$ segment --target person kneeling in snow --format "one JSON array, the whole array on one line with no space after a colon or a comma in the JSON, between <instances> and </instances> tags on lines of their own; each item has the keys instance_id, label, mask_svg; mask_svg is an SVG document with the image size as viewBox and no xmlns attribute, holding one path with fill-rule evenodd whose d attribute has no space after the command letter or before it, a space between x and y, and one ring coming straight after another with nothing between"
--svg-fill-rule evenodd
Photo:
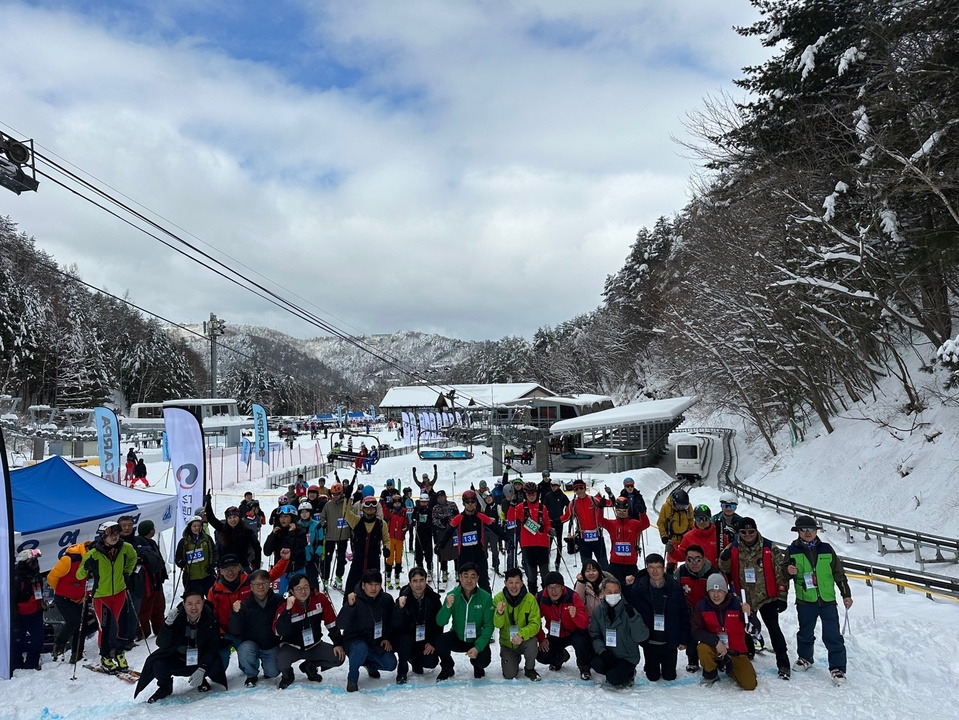
<instances>
[{"instance_id":1,"label":"person kneeling in snow","mask_svg":"<svg viewBox=\"0 0 959 720\"><path fill-rule=\"evenodd\" d=\"M172 695L174 676L188 677L189 684L200 692L207 692L211 689L206 676L227 689L227 681L225 671L220 655L220 629L212 606L204 601L202 590L194 587L186 589L182 597L183 602L168 613L165 626L158 636L156 649L145 661L134 695L135 698L152 680L157 679L158 690L147 700L149 704Z\"/></svg>"},{"instance_id":2,"label":"person kneeling in snow","mask_svg":"<svg viewBox=\"0 0 959 720\"><path fill-rule=\"evenodd\" d=\"M705 598L699 601L692 615L692 638L698 641L697 652L703 671L701 685L708 687L718 681L720 668L745 690L754 690L757 685L756 672L747 655L746 634L746 618L750 610L748 605L741 605L738 599L728 591L728 584L721 573L714 573L707 578Z\"/></svg>"}]
</instances>

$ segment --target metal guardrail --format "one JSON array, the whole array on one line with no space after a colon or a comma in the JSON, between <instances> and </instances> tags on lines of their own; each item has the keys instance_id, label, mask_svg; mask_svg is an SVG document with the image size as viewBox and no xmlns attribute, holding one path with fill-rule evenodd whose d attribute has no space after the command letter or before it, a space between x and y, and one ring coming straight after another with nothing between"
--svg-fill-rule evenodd
<instances>
[{"instance_id":1,"label":"metal guardrail","mask_svg":"<svg viewBox=\"0 0 959 720\"><path fill-rule=\"evenodd\" d=\"M959 563L959 539L936 535L823 510L784 499L744 484L737 479L735 470L736 454L732 440L736 430L729 428L679 428L676 432L720 435L723 440L724 459L718 478L720 490L726 487L764 507L769 506L778 512L785 511L797 515L810 515L823 523L844 531L848 543L854 542L852 532L862 532L866 541L875 536L877 552L883 556L889 553L905 552L914 553L916 561L920 566L920 571L843 557L844 566L850 571L911 584L959 598L959 579L924 571L927 563ZM654 503L665 493L684 484L680 480L661 489L657 494ZM922 557L922 548L935 551L935 558ZM895 548L886 547L886 541L897 543ZM912 548L905 547L902 543L911 544Z\"/></svg>"}]
</instances>

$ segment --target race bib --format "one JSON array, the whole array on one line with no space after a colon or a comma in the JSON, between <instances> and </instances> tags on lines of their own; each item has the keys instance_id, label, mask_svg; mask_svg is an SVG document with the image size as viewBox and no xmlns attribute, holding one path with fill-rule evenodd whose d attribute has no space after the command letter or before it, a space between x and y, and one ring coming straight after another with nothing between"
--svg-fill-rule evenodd
<instances>
[{"instance_id":1,"label":"race bib","mask_svg":"<svg viewBox=\"0 0 959 720\"><path fill-rule=\"evenodd\" d=\"M348 525L347 521L343 518L338 518L340 519L337 519L336 527L339 529L345 529Z\"/></svg>"},{"instance_id":2,"label":"race bib","mask_svg":"<svg viewBox=\"0 0 959 720\"><path fill-rule=\"evenodd\" d=\"M462 544L464 547L469 546L474 546L478 544L478 534L475 530L474 532L464 533L462 536Z\"/></svg>"},{"instance_id":3,"label":"race bib","mask_svg":"<svg viewBox=\"0 0 959 720\"><path fill-rule=\"evenodd\" d=\"M186 653L186 665L190 666L198 664L198 648L187 648Z\"/></svg>"},{"instance_id":4,"label":"race bib","mask_svg":"<svg viewBox=\"0 0 959 720\"><path fill-rule=\"evenodd\" d=\"M471 639L476 639L477 635L476 632L476 626L475 622L466 622L464 630L464 639L470 640Z\"/></svg>"},{"instance_id":5,"label":"race bib","mask_svg":"<svg viewBox=\"0 0 959 720\"><path fill-rule=\"evenodd\" d=\"M589 542L598 540L598 530L584 530L582 540Z\"/></svg>"},{"instance_id":6,"label":"race bib","mask_svg":"<svg viewBox=\"0 0 959 720\"><path fill-rule=\"evenodd\" d=\"M426 523L427 519L427 515L423 514L419 514L418 517L418 521L421 525L422 524Z\"/></svg>"},{"instance_id":7,"label":"race bib","mask_svg":"<svg viewBox=\"0 0 959 720\"><path fill-rule=\"evenodd\" d=\"M816 586L814 575L812 572L803 574L805 589L814 589Z\"/></svg>"},{"instance_id":8,"label":"race bib","mask_svg":"<svg viewBox=\"0 0 959 720\"><path fill-rule=\"evenodd\" d=\"M415 639L418 643L426 640L426 628L425 624L420 624L416 626L415 635Z\"/></svg>"},{"instance_id":9,"label":"race bib","mask_svg":"<svg viewBox=\"0 0 959 720\"><path fill-rule=\"evenodd\" d=\"M614 554L622 556L627 556L631 555L632 551L632 544L627 542L628 543L614 543Z\"/></svg>"},{"instance_id":10,"label":"race bib","mask_svg":"<svg viewBox=\"0 0 959 720\"><path fill-rule=\"evenodd\" d=\"M665 631L665 618L663 614L654 614L654 618L653 627L654 631Z\"/></svg>"},{"instance_id":11,"label":"race bib","mask_svg":"<svg viewBox=\"0 0 959 720\"><path fill-rule=\"evenodd\" d=\"M555 620L550 622L549 635L555 637L559 637L561 625L560 621Z\"/></svg>"},{"instance_id":12,"label":"race bib","mask_svg":"<svg viewBox=\"0 0 959 720\"><path fill-rule=\"evenodd\" d=\"M529 532L534 534L540 531L541 525L530 518L524 522L523 527Z\"/></svg>"},{"instance_id":13,"label":"race bib","mask_svg":"<svg viewBox=\"0 0 959 720\"><path fill-rule=\"evenodd\" d=\"M516 526L517 526L515 521L507 521L506 526L507 529L511 530L515 530Z\"/></svg>"},{"instance_id":14,"label":"race bib","mask_svg":"<svg viewBox=\"0 0 959 720\"><path fill-rule=\"evenodd\" d=\"M186 553L186 557L188 564L192 564L200 562L204 560L205 555L203 549L198 549L193 551Z\"/></svg>"},{"instance_id":15,"label":"race bib","mask_svg":"<svg viewBox=\"0 0 959 720\"><path fill-rule=\"evenodd\" d=\"M314 635L313 630L311 625L305 623L302 633L304 646L308 646L314 644Z\"/></svg>"},{"instance_id":16,"label":"race bib","mask_svg":"<svg viewBox=\"0 0 959 720\"><path fill-rule=\"evenodd\" d=\"M605 635L605 647L616 647L617 643L617 631L614 629L607 629Z\"/></svg>"},{"instance_id":17,"label":"race bib","mask_svg":"<svg viewBox=\"0 0 959 720\"><path fill-rule=\"evenodd\" d=\"M745 582L750 583L756 583L756 573L754 568L744 568L744 574Z\"/></svg>"}]
</instances>

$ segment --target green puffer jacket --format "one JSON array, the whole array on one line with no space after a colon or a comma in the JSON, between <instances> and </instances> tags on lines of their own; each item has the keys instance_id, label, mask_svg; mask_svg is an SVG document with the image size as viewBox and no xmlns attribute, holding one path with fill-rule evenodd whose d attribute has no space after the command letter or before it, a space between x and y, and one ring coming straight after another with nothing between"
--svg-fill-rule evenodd
<instances>
[{"instance_id":1,"label":"green puffer jacket","mask_svg":"<svg viewBox=\"0 0 959 720\"><path fill-rule=\"evenodd\" d=\"M527 591L524 587L520 598L511 600L504 591L499 592L492 600L494 610L493 623L495 627L499 628L499 641L501 646L508 648L515 647L512 641L511 627L516 627L521 638L527 640L535 637L541 629L541 618L538 603L534 594ZM505 604L504 614L499 614L496 610L501 602Z\"/></svg>"},{"instance_id":2,"label":"green puffer jacket","mask_svg":"<svg viewBox=\"0 0 959 720\"><path fill-rule=\"evenodd\" d=\"M94 578L94 598L102 598L111 597L119 593L125 593L128 588L126 579L134 570L137 560L137 555L133 546L120 538L112 548L106 545L102 539L95 542L88 552L84 554L77 570L76 576L80 581L90 576Z\"/></svg>"},{"instance_id":3,"label":"green puffer jacket","mask_svg":"<svg viewBox=\"0 0 959 720\"><path fill-rule=\"evenodd\" d=\"M199 580L211 576L215 576L215 570L218 560L214 540L204 531L199 538L194 537L187 526L175 550L175 564L185 571L186 580Z\"/></svg>"},{"instance_id":4,"label":"green puffer jacket","mask_svg":"<svg viewBox=\"0 0 959 720\"><path fill-rule=\"evenodd\" d=\"M492 637L494 626L493 620L494 612L492 596L481 588L477 587L468 601L463 597L461 586L457 586L448 593L447 597L453 596L454 602L452 609L447 607L445 599L437 615L436 622L440 628L444 628L452 616L453 623L452 628L458 638L466 642L473 642L476 649L480 652L487 647ZM467 622L475 623L476 636L475 641L465 638L465 627Z\"/></svg>"}]
</instances>

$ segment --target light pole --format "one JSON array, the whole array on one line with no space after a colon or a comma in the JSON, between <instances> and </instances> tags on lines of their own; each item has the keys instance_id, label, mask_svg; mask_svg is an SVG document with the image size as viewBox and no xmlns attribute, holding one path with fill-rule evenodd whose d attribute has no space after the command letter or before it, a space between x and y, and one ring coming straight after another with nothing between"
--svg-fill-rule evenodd
<instances>
[{"instance_id":1,"label":"light pole","mask_svg":"<svg viewBox=\"0 0 959 720\"><path fill-rule=\"evenodd\" d=\"M204 327L204 331L208 336L210 340L211 363L210 364L211 383L210 398L217 398L217 349L216 336L225 334L225 321L218 319L214 313L211 313L209 321L203 323Z\"/></svg>"}]
</instances>

